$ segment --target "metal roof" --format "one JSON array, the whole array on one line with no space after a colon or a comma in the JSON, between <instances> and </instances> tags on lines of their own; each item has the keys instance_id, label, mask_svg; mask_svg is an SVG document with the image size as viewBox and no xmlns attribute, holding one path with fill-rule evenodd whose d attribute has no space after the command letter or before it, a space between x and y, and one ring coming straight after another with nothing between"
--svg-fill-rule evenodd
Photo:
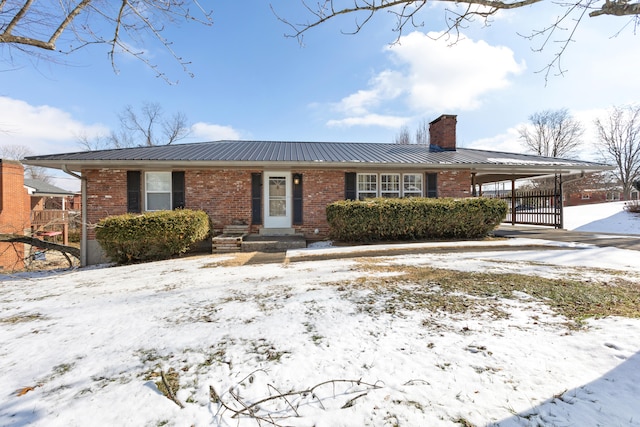
<instances>
[{"instance_id":1,"label":"metal roof","mask_svg":"<svg viewBox=\"0 0 640 427\"><path fill-rule=\"evenodd\" d=\"M25 163L57 168L67 167L77 171L79 166L86 167L93 166L156 162L173 164L186 162L218 164L232 163L239 167L243 164L272 166L271 163L302 163L331 166L362 165L410 165L423 167L431 165L440 167L474 165L499 166L515 168L568 168L574 170L582 168L604 170L610 169L607 165L577 160L555 158L532 155L459 148L455 151L430 150L426 145L405 145L382 143L303 142L249 141L217 141L209 142L80 152L26 157Z\"/></svg>"},{"instance_id":2,"label":"metal roof","mask_svg":"<svg viewBox=\"0 0 640 427\"><path fill-rule=\"evenodd\" d=\"M24 185L34 190L33 195L38 195L43 196L47 195L60 196L74 195L75 193L71 191L65 190L56 186L37 179L24 178Z\"/></svg>"}]
</instances>

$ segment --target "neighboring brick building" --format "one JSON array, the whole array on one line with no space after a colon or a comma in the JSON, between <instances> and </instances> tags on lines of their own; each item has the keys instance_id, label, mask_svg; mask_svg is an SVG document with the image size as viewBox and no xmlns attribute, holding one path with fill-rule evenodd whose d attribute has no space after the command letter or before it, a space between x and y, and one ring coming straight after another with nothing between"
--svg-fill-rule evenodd
<instances>
[{"instance_id":1,"label":"neighboring brick building","mask_svg":"<svg viewBox=\"0 0 640 427\"><path fill-rule=\"evenodd\" d=\"M22 235L30 229L30 197L24 185L24 170L20 162L0 159L0 234L17 234ZM0 242L0 271L7 270L18 270L24 268L24 261L25 245L21 243L6 243Z\"/></svg>"},{"instance_id":2,"label":"neighboring brick building","mask_svg":"<svg viewBox=\"0 0 640 427\"><path fill-rule=\"evenodd\" d=\"M557 174L571 174L609 169L607 165L536 156L456 148L456 115L444 115L430 123L430 146L366 143L226 141L35 156L25 159L28 164L61 169L73 174L80 173L83 181L83 208L87 227L83 249L85 263L90 264L101 261L101 251L90 225L107 216L126 213L178 208L201 209L208 213L216 230L231 224L243 223L249 225L251 231L266 234L298 233L310 239L327 237L329 231L325 211L328 204L338 200L377 197L470 197L475 194L475 187L490 182Z\"/></svg>"}]
</instances>

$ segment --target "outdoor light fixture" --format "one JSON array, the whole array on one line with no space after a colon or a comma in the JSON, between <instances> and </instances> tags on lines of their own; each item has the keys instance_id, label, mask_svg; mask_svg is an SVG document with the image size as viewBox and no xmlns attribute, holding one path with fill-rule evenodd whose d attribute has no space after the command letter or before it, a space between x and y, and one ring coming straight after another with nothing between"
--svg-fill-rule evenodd
<instances>
[{"instance_id":1,"label":"outdoor light fixture","mask_svg":"<svg viewBox=\"0 0 640 427\"><path fill-rule=\"evenodd\" d=\"M293 181L294 183L294 185L298 185L300 184L300 180L299 177L296 176Z\"/></svg>"}]
</instances>

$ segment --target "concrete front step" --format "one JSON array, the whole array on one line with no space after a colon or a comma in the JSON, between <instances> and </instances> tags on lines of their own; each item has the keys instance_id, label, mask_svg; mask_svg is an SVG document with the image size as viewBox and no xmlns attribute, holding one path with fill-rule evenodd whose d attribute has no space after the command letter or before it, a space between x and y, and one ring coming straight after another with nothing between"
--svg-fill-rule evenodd
<instances>
[{"instance_id":1,"label":"concrete front step","mask_svg":"<svg viewBox=\"0 0 640 427\"><path fill-rule=\"evenodd\" d=\"M261 228L258 233L262 236L295 236L296 234L295 229L291 228Z\"/></svg>"},{"instance_id":2,"label":"concrete front step","mask_svg":"<svg viewBox=\"0 0 640 427\"><path fill-rule=\"evenodd\" d=\"M241 251L243 239L246 234L230 233L223 233L223 234L216 236L212 238L212 252L215 253L237 252Z\"/></svg>"},{"instance_id":3,"label":"concrete front step","mask_svg":"<svg viewBox=\"0 0 640 427\"><path fill-rule=\"evenodd\" d=\"M242 252L270 252L285 251L291 249L297 249L306 248L306 240L304 236L298 235L272 236L266 236L251 234L244 237L242 243L241 248Z\"/></svg>"}]
</instances>

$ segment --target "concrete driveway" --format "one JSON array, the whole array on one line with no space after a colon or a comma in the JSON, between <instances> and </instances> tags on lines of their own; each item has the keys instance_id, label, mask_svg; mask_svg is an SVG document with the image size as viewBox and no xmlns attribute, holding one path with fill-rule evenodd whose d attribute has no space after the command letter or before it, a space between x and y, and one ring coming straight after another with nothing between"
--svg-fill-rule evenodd
<instances>
[{"instance_id":1,"label":"concrete driveway","mask_svg":"<svg viewBox=\"0 0 640 427\"><path fill-rule=\"evenodd\" d=\"M640 250L640 235L628 235L605 233L571 231L546 227L519 226L501 225L494 233L495 237L541 239L545 240L565 242L572 242L590 244L601 247L616 247L621 249Z\"/></svg>"}]
</instances>

